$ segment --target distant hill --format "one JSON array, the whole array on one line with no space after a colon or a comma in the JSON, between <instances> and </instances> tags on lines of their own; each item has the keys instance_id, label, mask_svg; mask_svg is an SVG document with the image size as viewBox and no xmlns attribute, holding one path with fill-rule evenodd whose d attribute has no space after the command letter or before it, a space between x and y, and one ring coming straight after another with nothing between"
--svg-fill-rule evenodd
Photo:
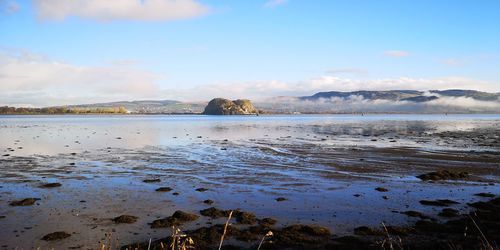
<instances>
[{"instance_id":1,"label":"distant hill","mask_svg":"<svg viewBox=\"0 0 500 250\"><path fill-rule=\"evenodd\" d=\"M319 92L310 96L294 97L285 97L283 96L255 102L254 105L260 110L264 110L270 113L319 113L323 114L342 113L500 113L500 93L490 93L472 90L450 89L452 90L433 90L427 91L405 90L373 91L361 91L343 92L339 91Z\"/></svg>"},{"instance_id":2,"label":"distant hill","mask_svg":"<svg viewBox=\"0 0 500 250\"><path fill-rule=\"evenodd\" d=\"M71 108L100 108L123 107L128 111L132 113L201 113L205 107L206 103L188 103L172 100L143 100L141 101L126 101L103 103L90 104L76 105L70 105L66 107Z\"/></svg>"},{"instance_id":3,"label":"distant hill","mask_svg":"<svg viewBox=\"0 0 500 250\"><path fill-rule=\"evenodd\" d=\"M392 90L390 91L364 91L342 92L337 91L323 92L319 92L311 96L300 97L301 100L317 100L323 98L323 99L330 98L347 98L353 96L359 96L365 99L369 99L373 100L378 99L394 100L395 101L407 98L418 96L425 93L420 91L406 90Z\"/></svg>"},{"instance_id":4,"label":"distant hill","mask_svg":"<svg viewBox=\"0 0 500 250\"><path fill-rule=\"evenodd\" d=\"M431 90L427 91L405 90L373 91L362 91L342 92L338 91L320 92L310 96L295 97L291 96L282 96L270 98L266 100L257 100L252 102L255 108L265 113L354 113L358 112L375 113L499 113L500 107L500 93L491 93L472 90L451 89L449 90ZM122 108L131 113L156 114L199 114L203 113L208 102L200 102L194 103L171 100L143 100L141 101L128 101L64 106L70 110L79 109L104 110Z\"/></svg>"},{"instance_id":5,"label":"distant hill","mask_svg":"<svg viewBox=\"0 0 500 250\"><path fill-rule=\"evenodd\" d=\"M425 92L423 91L407 90L372 91L362 91L344 92L334 91L317 93L311 96L307 96L299 97L300 100L307 100L312 101L321 99L342 98L344 99L352 97L361 97L367 100L385 100L398 101L421 102L433 101L442 97L466 97L482 101L500 101L500 93L492 93L470 90L451 89L452 90L432 90Z\"/></svg>"}]
</instances>

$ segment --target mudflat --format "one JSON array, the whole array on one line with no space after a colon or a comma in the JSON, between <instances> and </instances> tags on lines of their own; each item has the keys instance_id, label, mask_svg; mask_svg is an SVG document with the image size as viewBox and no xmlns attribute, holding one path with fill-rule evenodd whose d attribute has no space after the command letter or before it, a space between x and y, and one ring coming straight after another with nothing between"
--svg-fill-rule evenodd
<instances>
[{"instance_id":1,"label":"mudflat","mask_svg":"<svg viewBox=\"0 0 500 250\"><path fill-rule=\"evenodd\" d=\"M0 240L2 249L28 248L95 249L105 245L113 248L140 247L146 249L150 238L156 250L169 243L173 225L192 237L198 249L209 249L217 246L229 213L234 211L225 243L226 247L255 249L264 237L262 249L279 249L378 248L390 243L422 248L452 243L469 249L499 242L498 225L500 183L500 115L437 116L399 115L334 116L275 116L241 117L171 116L82 116L0 117Z\"/></svg>"}]
</instances>

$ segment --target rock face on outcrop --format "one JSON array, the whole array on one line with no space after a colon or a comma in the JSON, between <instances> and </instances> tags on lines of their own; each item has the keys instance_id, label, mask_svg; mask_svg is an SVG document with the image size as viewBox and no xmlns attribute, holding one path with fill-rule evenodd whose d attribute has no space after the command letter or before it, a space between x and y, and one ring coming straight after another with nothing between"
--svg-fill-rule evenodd
<instances>
[{"instance_id":1,"label":"rock face on outcrop","mask_svg":"<svg viewBox=\"0 0 500 250\"><path fill-rule=\"evenodd\" d=\"M254 107L250 101L242 99L232 101L227 99L220 98L216 98L211 100L205 108L203 114L210 115L243 115L258 114L258 111Z\"/></svg>"}]
</instances>

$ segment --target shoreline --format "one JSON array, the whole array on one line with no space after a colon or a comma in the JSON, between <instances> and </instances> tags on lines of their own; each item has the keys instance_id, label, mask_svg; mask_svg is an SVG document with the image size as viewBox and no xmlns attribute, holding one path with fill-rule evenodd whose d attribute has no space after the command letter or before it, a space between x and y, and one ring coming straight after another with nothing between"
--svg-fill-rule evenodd
<instances>
[{"instance_id":1,"label":"shoreline","mask_svg":"<svg viewBox=\"0 0 500 250\"><path fill-rule=\"evenodd\" d=\"M160 116L164 115L165 116L169 115L172 116L182 116L186 115L201 116L227 117L238 116L296 116L319 115L361 115L359 116L368 115L446 115L444 116L451 115L500 115L500 113L482 112L478 112L464 113L460 112L438 113L429 112L427 113L419 112L415 113L407 112L345 112L340 112L338 113L265 113L253 114L231 115L208 115L201 113L128 113L124 114L106 113L91 113L69 114L59 113L61 114L45 114L41 113L21 114L0 114L0 116L139 116L143 115Z\"/></svg>"}]
</instances>

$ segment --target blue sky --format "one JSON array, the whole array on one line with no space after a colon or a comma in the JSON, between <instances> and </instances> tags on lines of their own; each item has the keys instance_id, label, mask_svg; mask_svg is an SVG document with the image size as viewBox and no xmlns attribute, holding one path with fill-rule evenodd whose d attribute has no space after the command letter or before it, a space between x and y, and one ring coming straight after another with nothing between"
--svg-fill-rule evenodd
<instances>
[{"instance_id":1,"label":"blue sky","mask_svg":"<svg viewBox=\"0 0 500 250\"><path fill-rule=\"evenodd\" d=\"M371 89L378 90L401 88L418 89L471 88L489 91L500 91L500 1L432 1L304 0L248 0L242 1L202 0L179 0L179 5L169 4L170 0L120 0L130 5L121 5L114 1L80 0L0 0L0 86L3 90L0 96L0 105L46 105L140 99L177 99L190 101L205 100L218 96L231 97L264 98L279 95L307 95L318 91Z\"/></svg>"}]
</instances>

